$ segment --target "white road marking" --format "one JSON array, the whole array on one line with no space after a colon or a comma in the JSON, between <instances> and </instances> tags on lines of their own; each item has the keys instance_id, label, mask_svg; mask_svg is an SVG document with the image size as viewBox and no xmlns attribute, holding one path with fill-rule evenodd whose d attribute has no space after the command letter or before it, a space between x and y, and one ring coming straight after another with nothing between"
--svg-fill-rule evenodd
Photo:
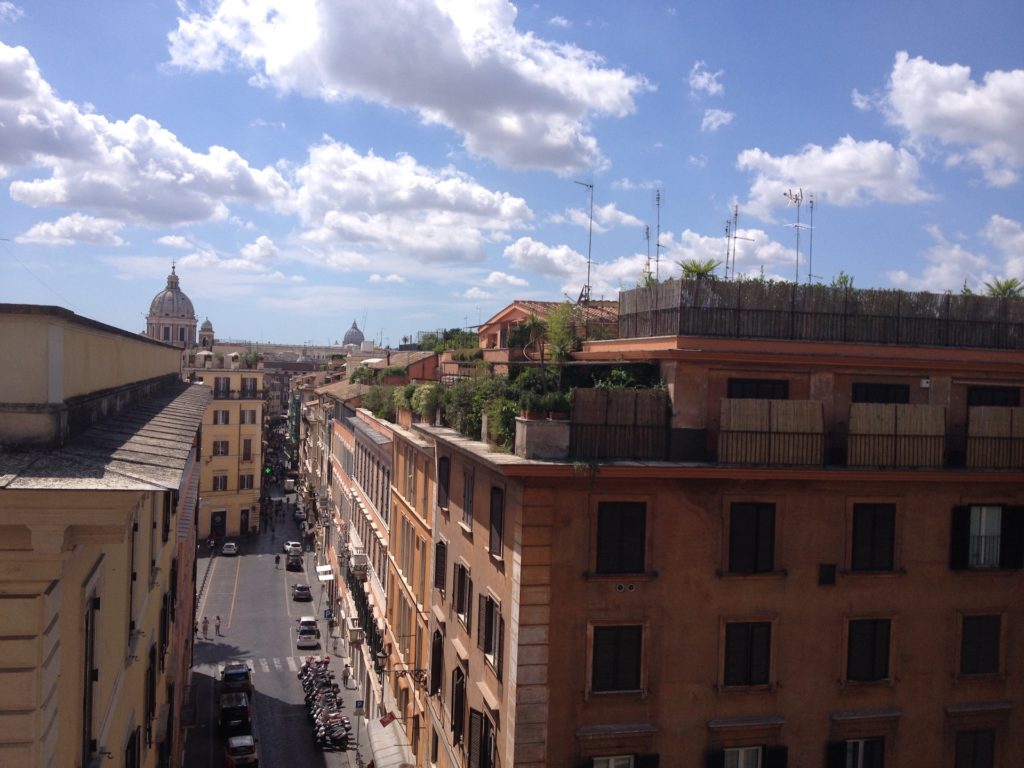
<instances>
[{"instance_id":1,"label":"white road marking","mask_svg":"<svg viewBox=\"0 0 1024 768\"><path fill-rule=\"evenodd\" d=\"M298 666L294 658L290 656L286 658L287 665L291 671L296 672L298 671Z\"/></svg>"},{"instance_id":2,"label":"white road marking","mask_svg":"<svg viewBox=\"0 0 1024 768\"><path fill-rule=\"evenodd\" d=\"M264 658L259 659L259 663L261 667L263 672L269 672L269 662Z\"/></svg>"},{"instance_id":3,"label":"white road marking","mask_svg":"<svg viewBox=\"0 0 1024 768\"><path fill-rule=\"evenodd\" d=\"M282 670L282 666L280 660L281 659L275 658L273 659L272 659L274 666L277 671L281 671Z\"/></svg>"}]
</instances>

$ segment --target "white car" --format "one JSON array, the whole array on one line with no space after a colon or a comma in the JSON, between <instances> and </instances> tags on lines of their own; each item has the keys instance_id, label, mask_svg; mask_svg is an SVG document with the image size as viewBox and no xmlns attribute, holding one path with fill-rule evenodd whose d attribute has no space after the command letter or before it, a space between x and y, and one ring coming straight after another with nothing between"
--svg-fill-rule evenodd
<instances>
[{"instance_id":1,"label":"white car","mask_svg":"<svg viewBox=\"0 0 1024 768\"><path fill-rule=\"evenodd\" d=\"M221 555L238 555L238 547L236 543L232 541L227 541L222 545L221 550Z\"/></svg>"},{"instance_id":2,"label":"white car","mask_svg":"<svg viewBox=\"0 0 1024 768\"><path fill-rule=\"evenodd\" d=\"M284 552L287 554L301 555L303 550L301 542L297 541L286 541L284 544Z\"/></svg>"},{"instance_id":3,"label":"white car","mask_svg":"<svg viewBox=\"0 0 1024 768\"><path fill-rule=\"evenodd\" d=\"M301 626L297 629L296 642L296 649L302 649L315 648L319 647L319 633L316 629L308 627Z\"/></svg>"}]
</instances>

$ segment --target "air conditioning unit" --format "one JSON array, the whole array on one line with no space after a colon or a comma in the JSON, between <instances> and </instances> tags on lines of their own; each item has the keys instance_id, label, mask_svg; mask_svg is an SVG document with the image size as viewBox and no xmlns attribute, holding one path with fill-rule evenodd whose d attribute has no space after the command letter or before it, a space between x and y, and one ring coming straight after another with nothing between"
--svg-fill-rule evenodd
<instances>
[{"instance_id":1,"label":"air conditioning unit","mask_svg":"<svg viewBox=\"0 0 1024 768\"><path fill-rule=\"evenodd\" d=\"M366 581L368 577L369 563L368 556L363 553L357 553L352 555L352 562L351 569L353 573L359 581Z\"/></svg>"},{"instance_id":2,"label":"air conditioning unit","mask_svg":"<svg viewBox=\"0 0 1024 768\"><path fill-rule=\"evenodd\" d=\"M361 644L364 639L364 630L359 625L358 618L352 617L347 620L347 625L348 639L351 644Z\"/></svg>"}]
</instances>

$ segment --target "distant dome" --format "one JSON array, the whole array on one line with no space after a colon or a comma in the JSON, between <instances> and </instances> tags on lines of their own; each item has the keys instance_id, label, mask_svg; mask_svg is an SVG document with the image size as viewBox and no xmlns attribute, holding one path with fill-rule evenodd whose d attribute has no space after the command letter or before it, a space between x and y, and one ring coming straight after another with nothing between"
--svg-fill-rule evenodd
<instances>
[{"instance_id":1,"label":"distant dome","mask_svg":"<svg viewBox=\"0 0 1024 768\"><path fill-rule=\"evenodd\" d=\"M364 334L358 327L354 320L351 328L346 332L343 338L343 345L360 345L364 340Z\"/></svg>"},{"instance_id":2,"label":"distant dome","mask_svg":"<svg viewBox=\"0 0 1024 768\"><path fill-rule=\"evenodd\" d=\"M186 318L194 321L195 317L193 305L190 299L180 290L179 279L175 272L175 268L172 265L172 273L168 275L166 288L155 296L151 302L150 317L155 318Z\"/></svg>"},{"instance_id":3,"label":"distant dome","mask_svg":"<svg viewBox=\"0 0 1024 768\"><path fill-rule=\"evenodd\" d=\"M212 322L208 318L201 324L200 331L206 331L213 332L213 327Z\"/></svg>"}]
</instances>

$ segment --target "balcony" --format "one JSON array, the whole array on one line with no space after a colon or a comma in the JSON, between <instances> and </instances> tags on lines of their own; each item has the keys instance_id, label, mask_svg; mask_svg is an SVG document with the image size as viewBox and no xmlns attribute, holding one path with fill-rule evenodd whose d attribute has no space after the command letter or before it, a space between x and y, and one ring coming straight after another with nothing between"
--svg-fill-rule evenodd
<instances>
[{"instance_id":1,"label":"balcony","mask_svg":"<svg viewBox=\"0 0 1024 768\"><path fill-rule=\"evenodd\" d=\"M262 391L255 389L248 388L240 390L231 390L215 388L213 394L215 400L257 400L262 399L263 395Z\"/></svg>"}]
</instances>

